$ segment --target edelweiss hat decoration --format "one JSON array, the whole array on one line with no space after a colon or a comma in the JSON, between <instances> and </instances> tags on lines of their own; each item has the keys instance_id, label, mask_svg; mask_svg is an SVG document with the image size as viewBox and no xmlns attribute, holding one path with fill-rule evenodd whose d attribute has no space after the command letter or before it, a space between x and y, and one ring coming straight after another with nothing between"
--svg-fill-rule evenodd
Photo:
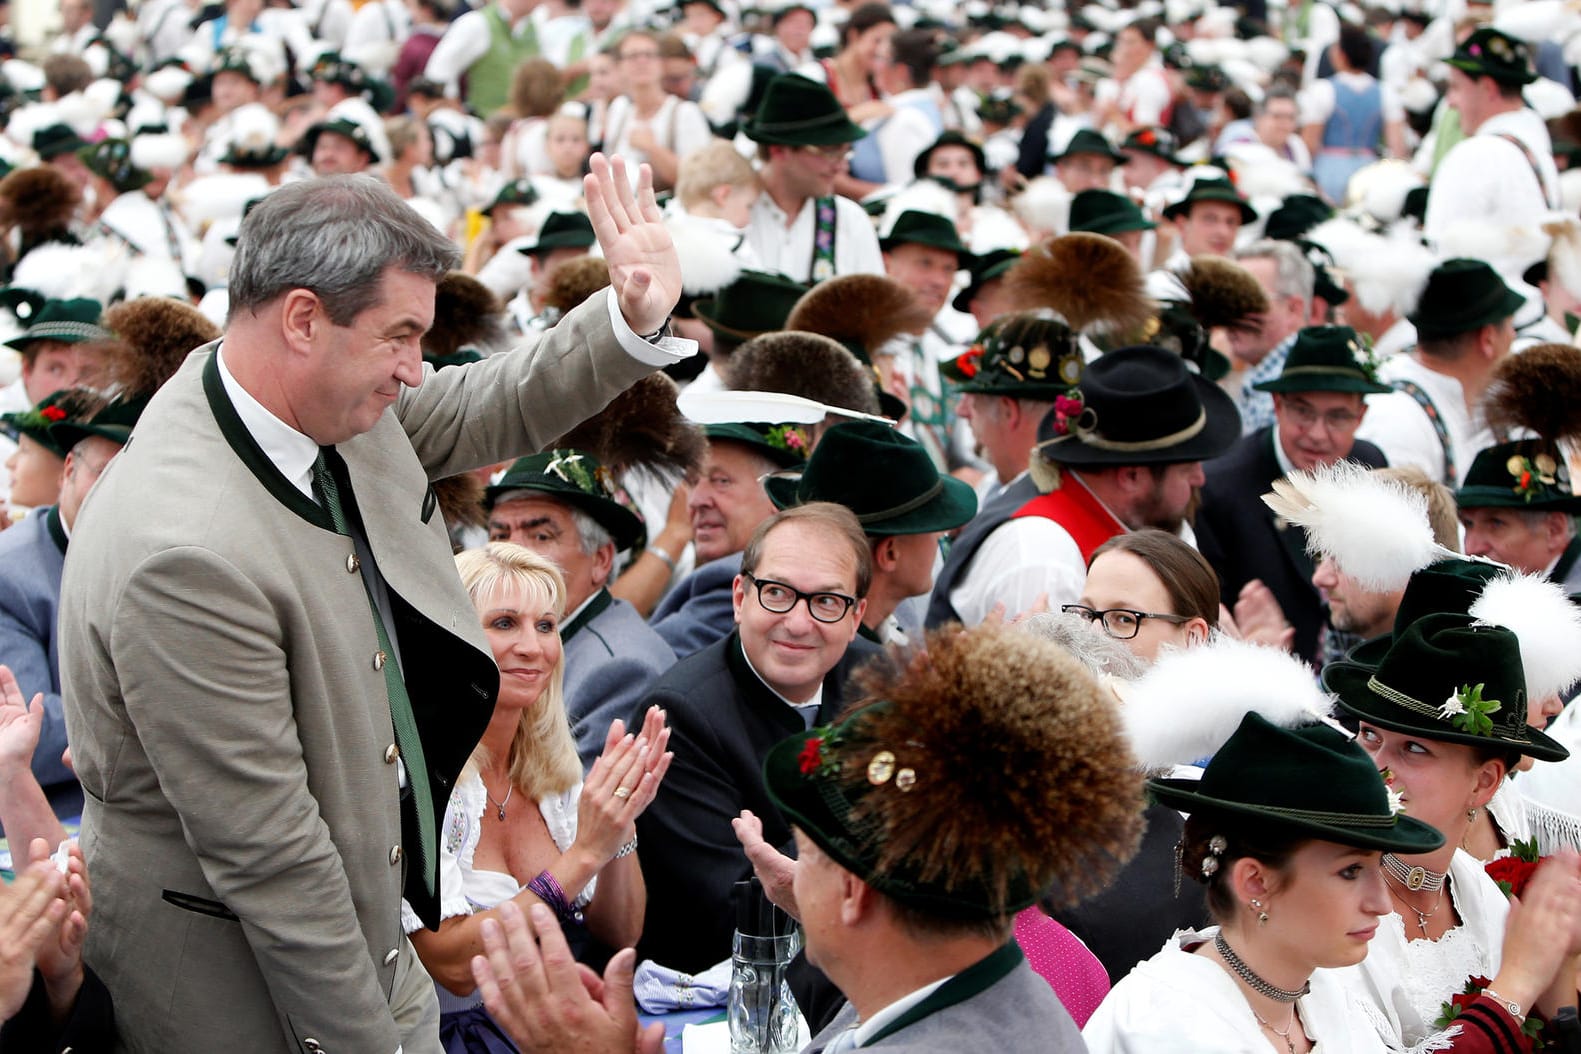
<instances>
[{"instance_id":1,"label":"edelweiss hat decoration","mask_svg":"<svg viewBox=\"0 0 1581 1054\"><path fill-rule=\"evenodd\" d=\"M618 553L631 548L645 536L644 522L640 515L617 495L617 485L613 474L596 458L586 452L567 448L556 448L516 460L498 483L486 488L486 503L490 507L515 495L544 494L584 512L608 532Z\"/></svg>"},{"instance_id":2,"label":"edelweiss hat decoration","mask_svg":"<svg viewBox=\"0 0 1581 1054\"><path fill-rule=\"evenodd\" d=\"M1300 329L1278 378L1253 385L1255 389L1268 392L1327 392L1381 394L1393 390L1377 380L1378 364L1369 339L1347 326L1317 326Z\"/></svg>"},{"instance_id":3,"label":"edelweiss hat decoration","mask_svg":"<svg viewBox=\"0 0 1581 1054\"><path fill-rule=\"evenodd\" d=\"M792 736L770 750L763 765L766 790L788 819L840 866L892 900L941 918L1005 919L1039 899L1069 905L1106 885L1136 850L1141 832L1142 784L1111 703L1090 675L1058 646L1002 626L930 633L924 650L893 657L861 674L864 696L839 722Z\"/></svg>"}]
</instances>

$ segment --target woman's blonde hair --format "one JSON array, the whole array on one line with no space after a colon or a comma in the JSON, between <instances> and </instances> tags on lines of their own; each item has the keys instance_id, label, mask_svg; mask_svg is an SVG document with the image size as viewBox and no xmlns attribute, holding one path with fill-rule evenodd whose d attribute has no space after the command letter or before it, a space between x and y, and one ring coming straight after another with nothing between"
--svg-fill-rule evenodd
<instances>
[{"instance_id":1,"label":"woman's blonde hair","mask_svg":"<svg viewBox=\"0 0 1581 1054\"><path fill-rule=\"evenodd\" d=\"M582 770L563 700L563 650L537 705L523 711L510 748L508 771L511 784L535 801L563 793L582 780ZM563 577L554 564L525 547L507 542L493 542L480 549L464 551L456 556L457 569L480 617L488 602L507 589L517 589L524 595L528 609L553 609L558 620L564 614L566 595ZM488 758L480 746L467 764L473 770Z\"/></svg>"}]
</instances>

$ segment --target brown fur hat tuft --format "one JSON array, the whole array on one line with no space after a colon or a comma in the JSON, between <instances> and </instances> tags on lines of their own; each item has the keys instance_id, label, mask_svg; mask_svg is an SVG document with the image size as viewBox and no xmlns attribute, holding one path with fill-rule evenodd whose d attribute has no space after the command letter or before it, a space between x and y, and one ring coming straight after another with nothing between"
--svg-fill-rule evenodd
<instances>
[{"instance_id":1,"label":"brown fur hat tuft","mask_svg":"<svg viewBox=\"0 0 1581 1054\"><path fill-rule=\"evenodd\" d=\"M1054 238L1025 252L1005 275L1005 288L1013 310L1052 309L1076 331L1110 335L1120 341L1140 332L1153 315L1154 305L1146 294L1143 274L1135 259L1116 240L1100 235L1081 232Z\"/></svg>"},{"instance_id":2,"label":"brown fur hat tuft","mask_svg":"<svg viewBox=\"0 0 1581 1054\"><path fill-rule=\"evenodd\" d=\"M848 346L854 344L861 348L868 362L883 344L902 333L920 332L932 319L908 287L886 276L866 274L851 274L828 279L816 285L796 302L787 318L784 329L820 334Z\"/></svg>"},{"instance_id":3,"label":"brown fur hat tuft","mask_svg":"<svg viewBox=\"0 0 1581 1054\"><path fill-rule=\"evenodd\" d=\"M1496 430L1529 430L1551 443L1581 439L1581 419L1575 409L1581 399L1581 349L1559 343L1549 343L1531 347L1519 353L1506 356L1496 367L1485 397L1485 412L1489 425Z\"/></svg>"},{"instance_id":4,"label":"brown fur hat tuft","mask_svg":"<svg viewBox=\"0 0 1581 1054\"><path fill-rule=\"evenodd\" d=\"M433 481L432 486L441 513L448 527L483 527L487 522L487 512L484 505L485 486L475 474L469 472Z\"/></svg>"},{"instance_id":5,"label":"brown fur hat tuft","mask_svg":"<svg viewBox=\"0 0 1581 1054\"><path fill-rule=\"evenodd\" d=\"M598 291L611 284L607 261L601 257L591 256L582 256L563 261L554 268L547 277L547 289L544 299L545 307L558 309L563 315L578 306Z\"/></svg>"},{"instance_id":6,"label":"brown fur hat tuft","mask_svg":"<svg viewBox=\"0 0 1581 1054\"><path fill-rule=\"evenodd\" d=\"M68 177L52 166L45 164L13 171L0 181L0 217L16 225L25 236L39 236L67 228L81 199L81 193Z\"/></svg>"},{"instance_id":7,"label":"brown fur hat tuft","mask_svg":"<svg viewBox=\"0 0 1581 1054\"><path fill-rule=\"evenodd\" d=\"M1189 311L1206 330L1222 327L1238 329L1255 329L1258 324L1251 317L1266 312L1270 306L1266 293L1255 277L1243 267L1224 257L1204 254L1192 258L1190 264L1179 276L1190 297Z\"/></svg>"},{"instance_id":8,"label":"brown fur hat tuft","mask_svg":"<svg viewBox=\"0 0 1581 1054\"><path fill-rule=\"evenodd\" d=\"M490 346L504 343L503 306L493 292L475 278L460 272L450 272L440 279L436 287L434 323L422 339L424 357L443 358L456 354L462 347L470 345Z\"/></svg>"},{"instance_id":9,"label":"brown fur hat tuft","mask_svg":"<svg viewBox=\"0 0 1581 1054\"><path fill-rule=\"evenodd\" d=\"M115 335L109 367L109 383L127 396L151 395L175 374L191 351L221 336L221 330L192 305L166 297L146 296L112 305L103 314L101 324Z\"/></svg>"},{"instance_id":10,"label":"brown fur hat tuft","mask_svg":"<svg viewBox=\"0 0 1581 1054\"><path fill-rule=\"evenodd\" d=\"M676 405L678 390L674 382L662 372L648 375L614 398L606 408L548 446L587 451L618 476L628 471L648 472L670 482L685 477L701 468L708 447L701 429L682 415Z\"/></svg>"},{"instance_id":11,"label":"brown fur hat tuft","mask_svg":"<svg viewBox=\"0 0 1581 1054\"><path fill-rule=\"evenodd\" d=\"M985 891L992 904L1005 905L1017 886L1045 892L1054 903L1068 906L1104 887L1136 851L1143 828L1143 786L1112 699L1074 658L1058 646L1009 627L982 626L966 632L954 626L928 634L924 650L896 654L857 675L867 702L884 701L843 726L839 748L843 780L867 780L870 759L879 751L892 752L894 769L912 768L916 784L905 793L882 787L862 794L853 819L858 829L871 829L880 849L877 870L903 873L922 883Z\"/></svg>"},{"instance_id":12,"label":"brown fur hat tuft","mask_svg":"<svg viewBox=\"0 0 1581 1054\"><path fill-rule=\"evenodd\" d=\"M729 388L740 391L780 392L811 399L826 405L869 414L880 413L873 371L863 364L846 348L829 337L813 333L787 330L760 335L746 342L731 355L726 368L726 381Z\"/></svg>"}]
</instances>

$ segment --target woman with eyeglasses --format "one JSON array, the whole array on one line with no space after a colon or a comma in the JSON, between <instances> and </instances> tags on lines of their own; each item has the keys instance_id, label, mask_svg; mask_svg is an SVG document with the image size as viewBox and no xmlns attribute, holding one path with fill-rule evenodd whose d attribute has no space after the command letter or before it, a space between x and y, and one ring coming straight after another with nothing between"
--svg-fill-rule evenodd
<instances>
[{"instance_id":1,"label":"woman with eyeglasses","mask_svg":"<svg viewBox=\"0 0 1581 1054\"><path fill-rule=\"evenodd\" d=\"M1164 647L1182 648L1205 642L1219 623L1219 588L1216 574L1200 553L1174 535L1153 527L1113 537L1095 550L1089 562L1086 581L1078 604L1063 605L1062 611L1091 619L1110 637L1120 641L1144 662L1152 663Z\"/></svg>"}]
</instances>

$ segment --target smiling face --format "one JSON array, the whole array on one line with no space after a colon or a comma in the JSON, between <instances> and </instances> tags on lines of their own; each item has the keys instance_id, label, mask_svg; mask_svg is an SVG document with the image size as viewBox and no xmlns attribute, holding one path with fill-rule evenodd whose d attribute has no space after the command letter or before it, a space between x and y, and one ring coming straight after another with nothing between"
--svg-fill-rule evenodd
<instances>
[{"instance_id":1,"label":"smiling face","mask_svg":"<svg viewBox=\"0 0 1581 1054\"><path fill-rule=\"evenodd\" d=\"M1356 964L1364 959L1380 918L1392 909L1380 866L1381 853L1314 839L1296 850L1281 872L1282 882L1269 901L1269 914L1278 921L1269 923L1259 936L1286 949L1285 959L1310 963L1315 968L1337 968Z\"/></svg>"},{"instance_id":2,"label":"smiling face","mask_svg":"<svg viewBox=\"0 0 1581 1054\"><path fill-rule=\"evenodd\" d=\"M829 624L812 618L805 600L798 599L789 612L771 613L759 602L757 585L738 574L733 587L734 609L742 646L753 668L774 691L798 703L810 699L856 635L866 603L857 600L838 621ZM775 526L764 538L757 566L750 573L756 581L780 583L805 593L830 592L855 597L857 589L857 563L855 555L838 537L812 524L793 521Z\"/></svg>"},{"instance_id":3,"label":"smiling face","mask_svg":"<svg viewBox=\"0 0 1581 1054\"><path fill-rule=\"evenodd\" d=\"M727 441L714 440L709 442L709 454L701 477L693 489L688 503L698 563L702 563L744 550L754 530L775 511L760 481L760 477L774 470L773 464L744 445Z\"/></svg>"},{"instance_id":4,"label":"smiling face","mask_svg":"<svg viewBox=\"0 0 1581 1054\"><path fill-rule=\"evenodd\" d=\"M940 311L949 298L956 272L959 268L959 258L953 251L915 243L902 243L883 253L887 276L912 289L919 304L932 316Z\"/></svg>"},{"instance_id":5,"label":"smiling face","mask_svg":"<svg viewBox=\"0 0 1581 1054\"><path fill-rule=\"evenodd\" d=\"M416 387L422 380L420 339L433 322L435 285L431 279L391 267L384 273L377 302L356 315L347 327L332 322L320 301L312 310L311 343L303 364L288 381L297 428L323 445L337 443L369 431L398 398L404 386Z\"/></svg>"},{"instance_id":6,"label":"smiling face","mask_svg":"<svg viewBox=\"0 0 1581 1054\"><path fill-rule=\"evenodd\" d=\"M562 648L558 630L560 614L553 608L551 599L523 583L506 580L489 595L478 598L479 617L501 675L496 707L520 711L534 706L542 695L561 659Z\"/></svg>"}]
</instances>

